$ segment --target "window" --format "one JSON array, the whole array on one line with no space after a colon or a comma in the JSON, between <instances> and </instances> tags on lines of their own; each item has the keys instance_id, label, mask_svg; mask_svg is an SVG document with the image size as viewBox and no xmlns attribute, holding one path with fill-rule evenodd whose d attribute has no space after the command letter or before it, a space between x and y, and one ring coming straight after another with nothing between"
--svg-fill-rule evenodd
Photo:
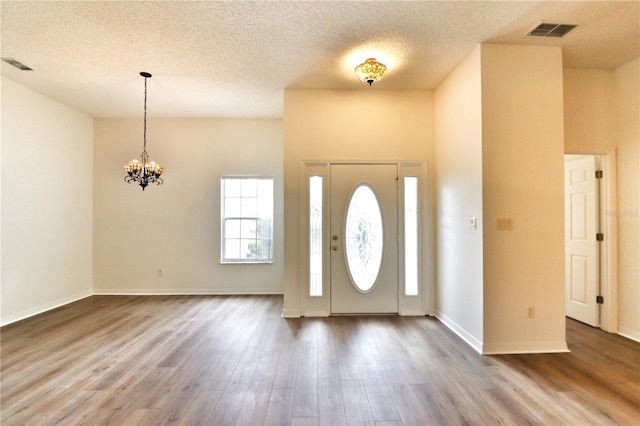
<instances>
[{"instance_id":1,"label":"window","mask_svg":"<svg viewBox=\"0 0 640 426\"><path fill-rule=\"evenodd\" d=\"M418 179L414 176L404 176L404 233L405 251L404 255L405 265L405 295L410 296L414 296L418 295L418 237L419 233L418 224Z\"/></svg>"},{"instance_id":2,"label":"window","mask_svg":"<svg viewBox=\"0 0 640 426\"><path fill-rule=\"evenodd\" d=\"M310 291L310 296L323 296L322 287L323 247L322 243L323 235L323 230L322 226L323 214L322 196L323 192L323 176L309 176L309 269Z\"/></svg>"},{"instance_id":3,"label":"window","mask_svg":"<svg viewBox=\"0 0 640 426\"><path fill-rule=\"evenodd\" d=\"M358 291L365 293L370 291L376 282L381 268L384 238L383 236L382 215L379 202L371 187L365 184L360 184L353 193L347 209L346 222L346 253L347 267L352 282Z\"/></svg>"},{"instance_id":4,"label":"window","mask_svg":"<svg viewBox=\"0 0 640 426\"><path fill-rule=\"evenodd\" d=\"M245 178L223 177L221 181L221 199L222 236L221 263L273 263L273 178Z\"/></svg>"}]
</instances>

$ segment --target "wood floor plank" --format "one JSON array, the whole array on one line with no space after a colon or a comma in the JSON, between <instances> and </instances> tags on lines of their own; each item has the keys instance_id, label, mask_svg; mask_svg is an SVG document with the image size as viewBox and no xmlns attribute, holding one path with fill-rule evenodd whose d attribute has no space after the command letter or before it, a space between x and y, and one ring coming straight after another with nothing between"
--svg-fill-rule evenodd
<instances>
[{"instance_id":1,"label":"wood floor plank","mask_svg":"<svg viewBox=\"0 0 640 426\"><path fill-rule=\"evenodd\" d=\"M263 424L268 425L283 425L290 424L292 416L291 415L293 407L294 389L290 388L274 388L271 393Z\"/></svg>"},{"instance_id":2,"label":"wood floor plank","mask_svg":"<svg viewBox=\"0 0 640 426\"><path fill-rule=\"evenodd\" d=\"M0 421L3 425L193 425L206 424L269 425L306 425L553 424L563 425L640 424L640 343L567 319L567 341L572 353L490 356L480 356L435 318L382 316L282 319L282 296L93 296L0 329Z\"/></svg>"},{"instance_id":3,"label":"wood floor plank","mask_svg":"<svg viewBox=\"0 0 640 426\"><path fill-rule=\"evenodd\" d=\"M334 359L320 360L318 368L319 372L319 389L318 393L319 403L319 423L322 425L347 425L347 420L345 414L344 400L338 360Z\"/></svg>"},{"instance_id":4,"label":"wood floor plank","mask_svg":"<svg viewBox=\"0 0 640 426\"><path fill-rule=\"evenodd\" d=\"M342 380L343 395L345 410L345 415L347 420L347 424L352 425L370 425L375 422L367 396L364 385L361 380Z\"/></svg>"},{"instance_id":5,"label":"wood floor plank","mask_svg":"<svg viewBox=\"0 0 640 426\"><path fill-rule=\"evenodd\" d=\"M254 361L249 363L240 363L236 368L228 384L224 390L216 407L211 418L209 419L208 424L230 425L234 424L239 414L257 365Z\"/></svg>"},{"instance_id":6,"label":"wood floor plank","mask_svg":"<svg viewBox=\"0 0 640 426\"><path fill-rule=\"evenodd\" d=\"M392 391L387 385L379 384L367 384L363 382L372 415L375 422L390 421L398 421L402 419L399 414L393 399Z\"/></svg>"},{"instance_id":7,"label":"wood floor plank","mask_svg":"<svg viewBox=\"0 0 640 426\"><path fill-rule=\"evenodd\" d=\"M318 417L318 346L316 322L312 320L303 320L306 324L301 330L298 356L297 369L292 416L301 418L310 417Z\"/></svg>"},{"instance_id":8,"label":"wood floor plank","mask_svg":"<svg viewBox=\"0 0 640 426\"><path fill-rule=\"evenodd\" d=\"M293 417L291 422L291 426L319 426L319 421L317 417Z\"/></svg>"},{"instance_id":9,"label":"wood floor plank","mask_svg":"<svg viewBox=\"0 0 640 426\"><path fill-rule=\"evenodd\" d=\"M297 339L297 335L300 327L300 321L292 320L284 320L286 323L286 328L282 346L280 356L276 370L276 375L274 379L274 388L283 389L281 388L292 389L295 387L297 373L298 351L299 343Z\"/></svg>"}]
</instances>

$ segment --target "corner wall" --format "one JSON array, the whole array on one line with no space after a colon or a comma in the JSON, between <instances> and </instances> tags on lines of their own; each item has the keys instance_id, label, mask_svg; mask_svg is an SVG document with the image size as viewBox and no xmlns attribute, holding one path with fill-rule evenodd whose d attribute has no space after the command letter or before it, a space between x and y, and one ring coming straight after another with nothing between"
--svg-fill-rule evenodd
<instances>
[{"instance_id":1,"label":"corner wall","mask_svg":"<svg viewBox=\"0 0 640 426\"><path fill-rule=\"evenodd\" d=\"M1 324L5 325L90 295L92 291L92 261L93 119L88 116L10 80L2 76L2 101L1 215L2 219L1 250L2 259Z\"/></svg>"},{"instance_id":2,"label":"corner wall","mask_svg":"<svg viewBox=\"0 0 640 426\"><path fill-rule=\"evenodd\" d=\"M564 222L564 155L562 51L559 47L482 44L482 144L484 287L484 353L555 352L567 351L565 327ZM498 218L512 218L513 231L496 230ZM527 318L529 306L535 309L535 318Z\"/></svg>"},{"instance_id":3,"label":"corner wall","mask_svg":"<svg viewBox=\"0 0 640 426\"><path fill-rule=\"evenodd\" d=\"M566 352L564 300L564 201L562 61L560 48L482 44L453 71L436 91L435 113L436 121L435 163L437 194L437 261L438 317L479 352L486 354L503 353ZM497 231L497 218L512 219L513 231ZM478 230L470 229L469 218L477 220ZM535 318L527 319L528 307L535 308Z\"/></svg>"},{"instance_id":4,"label":"corner wall","mask_svg":"<svg viewBox=\"0 0 640 426\"><path fill-rule=\"evenodd\" d=\"M438 318L462 337L478 351L482 352L483 332L483 245L482 227L483 219L482 192L482 125L481 84L481 50L478 46L435 91L435 183L436 187L437 293ZM469 229L468 217L475 217L478 225L476 230Z\"/></svg>"},{"instance_id":5,"label":"corner wall","mask_svg":"<svg viewBox=\"0 0 640 426\"><path fill-rule=\"evenodd\" d=\"M142 149L142 119L95 119L94 211L94 290L96 294L253 294L283 293L283 212L282 119L189 119L149 118L147 128L147 150L151 159L165 167L163 186L151 185L143 191L139 185L124 183L123 163L139 156ZM221 176L274 176L274 264L220 264L220 180ZM158 276L158 269L162 269L164 275Z\"/></svg>"},{"instance_id":6,"label":"corner wall","mask_svg":"<svg viewBox=\"0 0 640 426\"><path fill-rule=\"evenodd\" d=\"M619 263L618 274L619 281L618 294L618 330L621 335L640 341L640 171L640 57L613 71L613 96L615 107L614 133L618 149L617 161L618 165L617 181L618 185L618 259Z\"/></svg>"}]
</instances>

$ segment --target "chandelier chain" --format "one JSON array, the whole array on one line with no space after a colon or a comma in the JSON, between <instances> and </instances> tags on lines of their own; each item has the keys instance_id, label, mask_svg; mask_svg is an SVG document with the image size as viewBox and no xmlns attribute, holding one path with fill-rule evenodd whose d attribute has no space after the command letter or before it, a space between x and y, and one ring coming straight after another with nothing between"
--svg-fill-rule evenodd
<instances>
[{"instance_id":1,"label":"chandelier chain","mask_svg":"<svg viewBox=\"0 0 640 426\"><path fill-rule=\"evenodd\" d=\"M147 77L145 77L144 80L144 122L143 143L143 151L146 152L146 141L147 119Z\"/></svg>"}]
</instances>

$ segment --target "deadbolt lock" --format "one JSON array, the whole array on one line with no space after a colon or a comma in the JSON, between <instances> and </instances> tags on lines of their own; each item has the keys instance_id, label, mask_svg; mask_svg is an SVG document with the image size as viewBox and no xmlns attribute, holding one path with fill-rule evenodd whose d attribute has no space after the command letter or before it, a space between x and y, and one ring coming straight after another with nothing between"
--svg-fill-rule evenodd
<instances>
[{"instance_id":1,"label":"deadbolt lock","mask_svg":"<svg viewBox=\"0 0 640 426\"><path fill-rule=\"evenodd\" d=\"M336 241L337 239L338 241L338 236L337 235L333 235L332 238L332 240Z\"/></svg>"}]
</instances>

